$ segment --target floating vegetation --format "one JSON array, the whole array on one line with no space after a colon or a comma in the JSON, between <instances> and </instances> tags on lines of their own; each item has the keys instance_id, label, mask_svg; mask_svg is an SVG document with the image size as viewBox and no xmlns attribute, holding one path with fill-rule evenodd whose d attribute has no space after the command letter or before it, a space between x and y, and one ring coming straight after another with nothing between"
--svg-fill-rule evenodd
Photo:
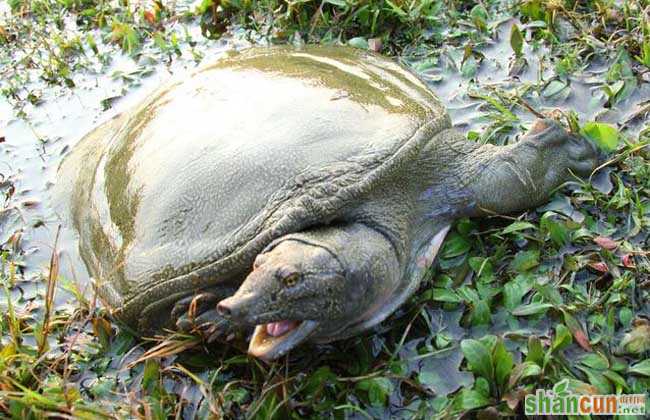
<instances>
[{"instance_id":1,"label":"floating vegetation","mask_svg":"<svg viewBox=\"0 0 650 420\"><path fill-rule=\"evenodd\" d=\"M0 218L0 285L0 415L15 418L62 416L86 418L167 417L268 418L423 418L522 414L525 395L567 379L570 391L598 393L646 393L650 385L650 141L650 4L647 0L601 1L489 1L480 3L452 1L353 0L148 2L76 0L9 0L0 10L0 91L0 148L3 152L0 186L4 198ZM456 126L475 142L511 144L537 115L551 116L600 145L603 161L589 179L569 182L543 207L521 214L459 221L451 231L428 280L407 304L371 333L328 345L305 349L269 365L248 357L236 345L208 346L195 337L180 334L140 341L115 323L97 301L84 273L72 271L65 250L74 243L63 229L57 242L58 222L47 203L47 191L62 154L90 127L122 110L157 84L162 74L191 68L236 43L343 43L389 54L413 69L445 100Z\"/></svg>"}]
</instances>

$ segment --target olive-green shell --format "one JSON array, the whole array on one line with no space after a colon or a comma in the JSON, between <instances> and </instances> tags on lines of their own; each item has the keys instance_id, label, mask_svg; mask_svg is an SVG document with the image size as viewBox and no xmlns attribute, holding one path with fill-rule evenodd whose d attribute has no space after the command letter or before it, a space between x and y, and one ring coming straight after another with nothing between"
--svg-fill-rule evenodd
<instances>
[{"instance_id":1,"label":"olive-green shell","mask_svg":"<svg viewBox=\"0 0 650 420\"><path fill-rule=\"evenodd\" d=\"M451 123L440 101L419 79L393 61L365 51L342 47L308 47L301 49L278 47L254 49L230 55L156 91L137 107L113 119L86 137L62 166L61 174L72 187L73 220L80 234L82 256L99 285L100 296L127 322L136 325L149 306L165 301L173 303L178 297L219 282L241 282L255 254L276 237L335 219L344 207L351 205L387 173L412 160L421 144Z\"/></svg>"}]
</instances>

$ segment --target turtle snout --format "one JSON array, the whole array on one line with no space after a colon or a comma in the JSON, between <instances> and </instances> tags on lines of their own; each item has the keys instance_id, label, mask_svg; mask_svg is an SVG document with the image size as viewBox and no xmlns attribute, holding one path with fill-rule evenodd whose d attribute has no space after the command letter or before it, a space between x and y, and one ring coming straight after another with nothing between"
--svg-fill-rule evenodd
<instances>
[{"instance_id":1,"label":"turtle snout","mask_svg":"<svg viewBox=\"0 0 650 420\"><path fill-rule=\"evenodd\" d=\"M217 306L217 312L225 318L230 319L234 321L240 321L247 317L248 311L248 299L243 298L235 296L232 296L219 302Z\"/></svg>"}]
</instances>

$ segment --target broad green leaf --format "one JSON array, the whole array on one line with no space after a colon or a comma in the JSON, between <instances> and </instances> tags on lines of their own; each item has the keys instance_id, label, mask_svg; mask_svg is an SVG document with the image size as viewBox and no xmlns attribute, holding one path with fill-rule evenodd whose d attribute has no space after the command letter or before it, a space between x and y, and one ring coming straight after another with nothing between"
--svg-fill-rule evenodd
<instances>
[{"instance_id":1,"label":"broad green leaf","mask_svg":"<svg viewBox=\"0 0 650 420\"><path fill-rule=\"evenodd\" d=\"M494 374L493 375L494 370L490 353L490 349L483 343L477 340L471 339L466 339L461 342L461 349L468 362L470 369L475 375L484 377L489 381L493 380Z\"/></svg>"},{"instance_id":2,"label":"broad green leaf","mask_svg":"<svg viewBox=\"0 0 650 420\"><path fill-rule=\"evenodd\" d=\"M562 324L558 324L556 327L556 333L552 343L551 350L553 353L561 350L565 348L572 343L572 337L570 331Z\"/></svg>"},{"instance_id":3,"label":"broad green leaf","mask_svg":"<svg viewBox=\"0 0 650 420\"><path fill-rule=\"evenodd\" d=\"M554 96L558 94L566 88L567 88L567 85L563 82L559 80L551 80L553 81L549 82L543 90L542 93L543 96L548 98Z\"/></svg>"},{"instance_id":4,"label":"broad green leaf","mask_svg":"<svg viewBox=\"0 0 650 420\"><path fill-rule=\"evenodd\" d=\"M596 353L590 353L581 357L579 361L586 366L593 369L600 370L604 370L609 368L609 364L608 359L604 356L600 354Z\"/></svg>"},{"instance_id":5,"label":"broad green leaf","mask_svg":"<svg viewBox=\"0 0 650 420\"><path fill-rule=\"evenodd\" d=\"M487 30L487 24L488 14L486 8L480 4L475 5L470 12L470 16L471 16L475 25L479 31L483 32Z\"/></svg>"},{"instance_id":6,"label":"broad green leaf","mask_svg":"<svg viewBox=\"0 0 650 420\"><path fill-rule=\"evenodd\" d=\"M550 303L533 303L525 305L521 305L516 308L512 310L512 314L516 316L527 316L544 313L550 308L552 308L554 305Z\"/></svg>"},{"instance_id":7,"label":"broad green leaf","mask_svg":"<svg viewBox=\"0 0 650 420\"><path fill-rule=\"evenodd\" d=\"M454 290L448 289L436 288L432 288L433 296L433 300L438 301L453 303L460 303L461 299Z\"/></svg>"},{"instance_id":8,"label":"broad green leaf","mask_svg":"<svg viewBox=\"0 0 650 420\"><path fill-rule=\"evenodd\" d=\"M622 339L620 345L625 352L632 354L640 354L647 351L650 351L650 325L644 324L639 324L633 328L630 332L626 333Z\"/></svg>"},{"instance_id":9,"label":"broad green leaf","mask_svg":"<svg viewBox=\"0 0 650 420\"><path fill-rule=\"evenodd\" d=\"M508 388L512 388L516 385L522 380L528 377L539 376L542 372L541 367L535 363L528 361L522 363L517 365L513 368L509 378Z\"/></svg>"},{"instance_id":10,"label":"broad green leaf","mask_svg":"<svg viewBox=\"0 0 650 420\"><path fill-rule=\"evenodd\" d=\"M646 359L629 367L628 372L650 377L650 359Z\"/></svg>"},{"instance_id":11,"label":"broad green leaf","mask_svg":"<svg viewBox=\"0 0 650 420\"><path fill-rule=\"evenodd\" d=\"M627 307L623 307L619 312L619 319L624 328L628 328L631 324L633 317L634 319L634 314L632 310Z\"/></svg>"},{"instance_id":12,"label":"broad green leaf","mask_svg":"<svg viewBox=\"0 0 650 420\"><path fill-rule=\"evenodd\" d=\"M529 337L528 342L528 352L526 358L526 362L532 362L541 365L543 361L544 353L541 341L537 336L534 335Z\"/></svg>"},{"instance_id":13,"label":"broad green leaf","mask_svg":"<svg viewBox=\"0 0 650 420\"><path fill-rule=\"evenodd\" d=\"M472 257L468 259L468 263L472 269L479 277L482 281L487 282L491 280L493 275L493 267L490 258L478 257Z\"/></svg>"},{"instance_id":14,"label":"broad green leaf","mask_svg":"<svg viewBox=\"0 0 650 420\"><path fill-rule=\"evenodd\" d=\"M504 386L507 382L513 369L514 364L512 355L505 347L503 340L499 339L496 344L493 355L495 371L495 378L498 385L502 391Z\"/></svg>"},{"instance_id":15,"label":"broad green leaf","mask_svg":"<svg viewBox=\"0 0 650 420\"><path fill-rule=\"evenodd\" d=\"M602 374L613 383L618 386L622 389L628 389L628 386L625 379L621 375L614 371L610 370L606 370L602 372Z\"/></svg>"},{"instance_id":16,"label":"broad green leaf","mask_svg":"<svg viewBox=\"0 0 650 420\"><path fill-rule=\"evenodd\" d=\"M471 313L470 321L472 326L485 325L489 324L491 319L491 313L489 305L486 300L481 299L473 302L473 307Z\"/></svg>"},{"instance_id":17,"label":"broad green leaf","mask_svg":"<svg viewBox=\"0 0 650 420\"><path fill-rule=\"evenodd\" d=\"M365 379L356 384L359 389L367 391L370 404L376 406L385 406L388 401L388 398L393 391L393 384L388 378L378 377Z\"/></svg>"},{"instance_id":18,"label":"broad green leaf","mask_svg":"<svg viewBox=\"0 0 650 420\"><path fill-rule=\"evenodd\" d=\"M600 148L605 151L610 152L615 150L620 140L619 131L613 126L605 123L593 122L587 122L582 128L581 133L596 144Z\"/></svg>"},{"instance_id":19,"label":"broad green leaf","mask_svg":"<svg viewBox=\"0 0 650 420\"><path fill-rule=\"evenodd\" d=\"M510 265L511 269L517 273L521 273L531 269L539 265L539 250L529 250L527 251L521 251L516 254Z\"/></svg>"},{"instance_id":20,"label":"broad green leaf","mask_svg":"<svg viewBox=\"0 0 650 420\"><path fill-rule=\"evenodd\" d=\"M513 24L511 28L510 39L510 44L512 49L516 56L516 57L520 57L522 55L523 43L524 40L521 32L519 28L516 24Z\"/></svg>"},{"instance_id":21,"label":"broad green leaf","mask_svg":"<svg viewBox=\"0 0 650 420\"><path fill-rule=\"evenodd\" d=\"M554 213L550 212L546 212L543 216L540 223L540 227L549 234L550 238L556 245L561 246L565 245L569 239L569 232L564 223L557 221L553 219Z\"/></svg>"},{"instance_id":22,"label":"broad green leaf","mask_svg":"<svg viewBox=\"0 0 650 420\"><path fill-rule=\"evenodd\" d=\"M451 258L462 255L471 249L471 243L464 237L456 233L454 233L445 241L442 252L441 254L443 258Z\"/></svg>"},{"instance_id":23,"label":"broad green leaf","mask_svg":"<svg viewBox=\"0 0 650 420\"><path fill-rule=\"evenodd\" d=\"M515 278L504 285L503 290L503 298L505 307L511 311L520 306L523 298L532 288L533 279L528 275L519 274Z\"/></svg>"},{"instance_id":24,"label":"broad green leaf","mask_svg":"<svg viewBox=\"0 0 650 420\"><path fill-rule=\"evenodd\" d=\"M603 373L596 370L584 367L578 366L579 369L585 373L588 379L589 383L597 388L600 394L604 395L612 393L612 387L609 381L603 374Z\"/></svg>"},{"instance_id":25,"label":"broad green leaf","mask_svg":"<svg viewBox=\"0 0 650 420\"><path fill-rule=\"evenodd\" d=\"M504 228L501 232L501 233L506 234L520 231L528 229L534 229L537 227L536 226L529 222L520 221L516 221Z\"/></svg>"},{"instance_id":26,"label":"broad green leaf","mask_svg":"<svg viewBox=\"0 0 650 420\"><path fill-rule=\"evenodd\" d=\"M454 399L454 407L459 410L467 411L482 407L490 404L490 400L485 396L481 393L475 390L469 389L463 389Z\"/></svg>"}]
</instances>

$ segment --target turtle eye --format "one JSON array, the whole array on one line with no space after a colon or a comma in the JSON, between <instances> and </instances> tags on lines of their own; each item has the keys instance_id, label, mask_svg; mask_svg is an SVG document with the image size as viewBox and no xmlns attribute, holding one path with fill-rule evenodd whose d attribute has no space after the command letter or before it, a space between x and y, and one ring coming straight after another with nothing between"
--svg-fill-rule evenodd
<instances>
[{"instance_id":1,"label":"turtle eye","mask_svg":"<svg viewBox=\"0 0 650 420\"><path fill-rule=\"evenodd\" d=\"M295 286L298 282L301 276L297 273L293 273L286 276L282 279L283 284L287 287L291 287Z\"/></svg>"}]
</instances>

